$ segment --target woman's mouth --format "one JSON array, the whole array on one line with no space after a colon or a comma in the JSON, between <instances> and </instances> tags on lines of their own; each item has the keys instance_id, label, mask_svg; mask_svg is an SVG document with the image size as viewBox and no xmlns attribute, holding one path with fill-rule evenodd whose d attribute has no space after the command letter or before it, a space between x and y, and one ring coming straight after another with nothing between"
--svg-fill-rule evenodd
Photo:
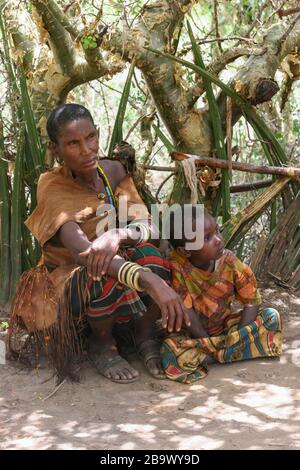
<instances>
[{"instance_id":1,"label":"woman's mouth","mask_svg":"<svg viewBox=\"0 0 300 470\"><path fill-rule=\"evenodd\" d=\"M85 167L94 166L97 161L97 159L96 158L92 158L94 159L87 160L83 162L83 166Z\"/></svg>"}]
</instances>

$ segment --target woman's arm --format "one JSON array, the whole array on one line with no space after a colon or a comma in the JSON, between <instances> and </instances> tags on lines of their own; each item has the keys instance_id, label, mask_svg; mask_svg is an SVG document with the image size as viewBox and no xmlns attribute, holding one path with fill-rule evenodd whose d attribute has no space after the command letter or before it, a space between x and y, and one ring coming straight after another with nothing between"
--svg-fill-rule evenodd
<instances>
[{"instance_id":1,"label":"woman's arm","mask_svg":"<svg viewBox=\"0 0 300 470\"><path fill-rule=\"evenodd\" d=\"M73 221L69 221L62 225L58 232L57 231L57 236L61 244L65 247L71 252L73 256L75 261L79 264L83 265L87 265L87 260L79 256L79 252L80 253L86 250L90 247L92 243L88 239L86 235L77 223Z\"/></svg>"},{"instance_id":2,"label":"woman's arm","mask_svg":"<svg viewBox=\"0 0 300 470\"><path fill-rule=\"evenodd\" d=\"M108 256L110 251L109 248L113 248L111 255L111 260L116 253L121 245L135 245L139 236L138 232L133 228L116 229L106 232L100 237L93 242L90 242L85 234L77 223L73 221L68 221L59 230L57 235L60 242L65 247L71 252L76 262L82 265L88 265L88 257L79 256L79 254L88 250L93 247L97 250L97 240L103 243L98 243L99 247L97 254L102 254L104 260L104 255ZM102 266L100 261L99 276L103 270L105 270L106 266ZM108 240L110 242L110 246L106 246Z\"/></svg>"},{"instance_id":3,"label":"woman's arm","mask_svg":"<svg viewBox=\"0 0 300 470\"><path fill-rule=\"evenodd\" d=\"M179 296L167 283L154 273L150 272L140 271L140 284L158 305L161 311L163 328L168 328L169 333L174 330L179 331L183 321L189 326L190 321L187 310ZM94 247L92 253L95 254L94 260L90 261L90 256L86 257L78 256L83 251L87 251L93 247L94 243L90 242L77 223L73 222L68 222L59 229L58 236L62 244L72 252L75 261L83 265L87 266L89 273L93 275L98 274L97 269L97 254ZM121 256L115 255L109 264L106 273L117 280L119 268L126 262Z\"/></svg>"}]
</instances>

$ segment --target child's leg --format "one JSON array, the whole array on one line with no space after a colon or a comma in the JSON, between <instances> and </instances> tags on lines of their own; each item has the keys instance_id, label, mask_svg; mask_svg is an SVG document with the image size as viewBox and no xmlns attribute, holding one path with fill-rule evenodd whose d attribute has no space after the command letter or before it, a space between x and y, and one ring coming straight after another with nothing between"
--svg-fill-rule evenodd
<instances>
[{"instance_id":1,"label":"child's leg","mask_svg":"<svg viewBox=\"0 0 300 470\"><path fill-rule=\"evenodd\" d=\"M282 338L281 329L281 321L279 313L274 308L267 308L258 313L256 320L242 328L238 330L235 325L230 328L226 337L226 347L218 351L217 355L219 362L230 362L262 357L278 357L281 353Z\"/></svg>"},{"instance_id":2,"label":"child's leg","mask_svg":"<svg viewBox=\"0 0 300 470\"><path fill-rule=\"evenodd\" d=\"M167 377L171 380L189 384L207 376L206 362L209 355L205 346L211 341L207 338L199 339L192 339L185 331L180 334L178 335L171 335L163 341L161 352L162 367Z\"/></svg>"}]
</instances>

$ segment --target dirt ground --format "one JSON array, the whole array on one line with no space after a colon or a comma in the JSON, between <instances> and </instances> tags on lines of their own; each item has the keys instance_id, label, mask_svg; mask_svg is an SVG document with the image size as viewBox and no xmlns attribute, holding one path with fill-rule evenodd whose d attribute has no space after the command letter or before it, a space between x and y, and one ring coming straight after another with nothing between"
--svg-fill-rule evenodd
<instances>
[{"instance_id":1,"label":"dirt ground","mask_svg":"<svg viewBox=\"0 0 300 470\"><path fill-rule=\"evenodd\" d=\"M232 364L211 366L208 377L193 385L183 385L167 381L158 381L148 376L136 359L132 361L141 373L140 381L132 384L120 385L109 381L96 373L87 362L82 365L82 382L77 384L67 382L53 395L48 397L55 388L55 383L49 368L29 371L11 362L0 366L0 449L52 449L145 450L260 449L300 449L300 296L274 285L262 290L265 306L273 306L282 313L284 329L283 355L280 360L257 360Z\"/></svg>"}]
</instances>

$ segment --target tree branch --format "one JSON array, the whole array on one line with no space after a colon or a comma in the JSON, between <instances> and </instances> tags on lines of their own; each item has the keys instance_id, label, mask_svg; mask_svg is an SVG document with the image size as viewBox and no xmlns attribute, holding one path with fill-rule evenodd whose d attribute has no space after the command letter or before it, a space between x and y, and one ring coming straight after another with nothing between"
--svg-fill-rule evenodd
<instances>
[{"instance_id":1,"label":"tree branch","mask_svg":"<svg viewBox=\"0 0 300 470\"><path fill-rule=\"evenodd\" d=\"M74 40L77 40L80 35L80 30L78 30L75 26L70 23L69 19L65 13L60 9L56 3L56 2L50 0L50 1L47 2L47 6L49 10L51 13L65 29L71 36Z\"/></svg>"},{"instance_id":2,"label":"tree branch","mask_svg":"<svg viewBox=\"0 0 300 470\"><path fill-rule=\"evenodd\" d=\"M188 98L189 87L182 79L183 72L180 66L167 58L159 57L151 52L145 50L143 46L147 46L166 51L172 51L173 37L176 27L182 20L195 2L191 0L177 1L171 0L154 1L146 5L141 14L140 20L131 31L125 27L122 32L114 30L111 35L104 38L103 47L111 52L120 54L124 60L130 60L134 55L137 67L141 70L159 113L167 128L176 146L181 149L189 149L201 154L209 152L209 148L203 148L203 143L208 142L207 137L210 133L210 128L206 114L190 108Z\"/></svg>"},{"instance_id":3,"label":"tree branch","mask_svg":"<svg viewBox=\"0 0 300 470\"><path fill-rule=\"evenodd\" d=\"M297 17L292 26L285 30L283 24L276 24L268 30L260 50L250 56L247 62L233 80L230 85L253 105L256 105L268 101L278 92L279 88L273 78L279 66L285 57L300 48L300 18ZM226 108L226 95L221 92L218 99L219 108L225 124ZM240 109L235 106L233 108L233 124L241 117Z\"/></svg>"},{"instance_id":4,"label":"tree branch","mask_svg":"<svg viewBox=\"0 0 300 470\"><path fill-rule=\"evenodd\" d=\"M218 76L225 67L229 64L233 62L238 58L244 56L249 56L253 53L250 49L241 47L237 47L226 51L216 59L211 62L207 67L208 72L212 73L213 75ZM189 90L187 100L188 98L189 107L193 106L201 95L205 92L202 79L201 77L197 77L195 87Z\"/></svg>"},{"instance_id":5,"label":"tree branch","mask_svg":"<svg viewBox=\"0 0 300 470\"><path fill-rule=\"evenodd\" d=\"M280 18L292 15L298 12L300 12L300 5L299 7L291 8L286 10L282 9L279 9L277 13Z\"/></svg>"},{"instance_id":6,"label":"tree branch","mask_svg":"<svg viewBox=\"0 0 300 470\"><path fill-rule=\"evenodd\" d=\"M76 63L76 54L73 42L69 34L61 22L60 23L61 18L54 16L50 8L54 0L49 0L47 3L42 0L32 0L32 3L41 19L42 19L44 28L49 32L49 41L51 44L52 51L57 62L66 76L71 77Z\"/></svg>"}]
</instances>

